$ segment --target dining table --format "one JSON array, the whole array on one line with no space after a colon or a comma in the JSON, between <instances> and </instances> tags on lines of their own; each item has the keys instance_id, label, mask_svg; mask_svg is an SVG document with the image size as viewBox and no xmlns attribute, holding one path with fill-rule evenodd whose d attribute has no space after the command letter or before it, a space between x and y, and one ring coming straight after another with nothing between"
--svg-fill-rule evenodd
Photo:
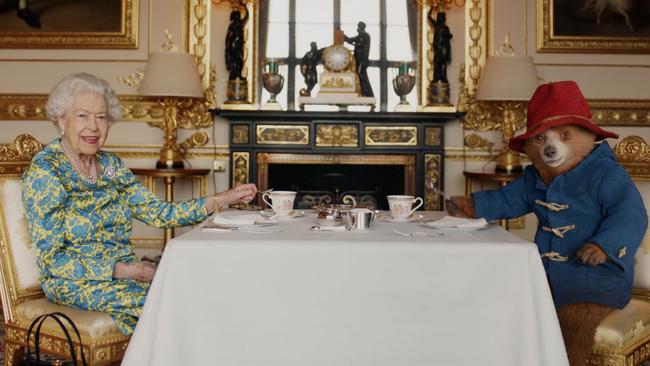
<instances>
[{"instance_id":1,"label":"dining table","mask_svg":"<svg viewBox=\"0 0 650 366\"><path fill-rule=\"evenodd\" d=\"M293 366L370 366L539 365L558 366L569 365L552 297L537 247L494 224L470 228L459 227L435 228L430 223L442 218L446 213L421 211L405 221L394 221L388 214L376 218L369 230L333 230L317 225L316 211L306 210L294 215L276 218L274 223L249 230L210 229L211 219L167 244L122 364L128 366L156 365Z\"/></svg>"}]
</instances>

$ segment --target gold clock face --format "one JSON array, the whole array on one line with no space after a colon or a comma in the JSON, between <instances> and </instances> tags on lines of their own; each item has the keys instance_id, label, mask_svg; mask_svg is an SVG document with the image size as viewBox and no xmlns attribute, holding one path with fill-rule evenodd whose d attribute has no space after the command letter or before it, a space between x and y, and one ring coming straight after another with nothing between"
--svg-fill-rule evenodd
<instances>
[{"instance_id":1,"label":"gold clock face","mask_svg":"<svg viewBox=\"0 0 650 366\"><path fill-rule=\"evenodd\" d=\"M325 68L331 71L342 71L348 68L352 60L352 54L348 49L341 45L334 45L327 48L324 52L322 57Z\"/></svg>"}]
</instances>

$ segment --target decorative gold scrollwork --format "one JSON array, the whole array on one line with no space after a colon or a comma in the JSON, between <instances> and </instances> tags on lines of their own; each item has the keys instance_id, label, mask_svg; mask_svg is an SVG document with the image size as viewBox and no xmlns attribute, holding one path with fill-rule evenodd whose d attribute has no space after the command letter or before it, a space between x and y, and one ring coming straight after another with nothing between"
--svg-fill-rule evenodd
<instances>
[{"instance_id":1,"label":"decorative gold scrollwork","mask_svg":"<svg viewBox=\"0 0 650 366\"><path fill-rule=\"evenodd\" d=\"M424 208L429 211L442 210L442 197L436 193L433 187L440 189L441 187L441 161L442 159L441 154L424 154L424 165L425 169L424 174Z\"/></svg>"},{"instance_id":2,"label":"decorative gold scrollwork","mask_svg":"<svg viewBox=\"0 0 650 366\"><path fill-rule=\"evenodd\" d=\"M316 146L321 147L358 147L358 135L359 133L357 125L333 124L318 124L316 128Z\"/></svg>"},{"instance_id":3,"label":"decorative gold scrollwork","mask_svg":"<svg viewBox=\"0 0 650 366\"><path fill-rule=\"evenodd\" d=\"M249 144L249 129L250 129L249 125L233 124L231 129L232 137L232 143L240 145L243 144Z\"/></svg>"},{"instance_id":4,"label":"decorative gold scrollwork","mask_svg":"<svg viewBox=\"0 0 650 366\"><path fill-rule=\"evenodd\" d=\"M233 152L233 164L232 168L233 186L235 186L248 183L250 180L250 153L246 152Z\"/></svg>"},{"instance_id":5,"label":"decorative gold scrollwork","mask_svg":"<svg viewBox=\"0 0 650 366\"><path fill-rule=\"evenodd\" d=\"M30 135L22 134L17 136L13 143L0 145L0 162L9 162L13 163L30 162L34 155L42 149L43 145Z\"/></svg>"},{"instance_id":6,"label":"decorative gold scrollwork","mask_svg":"<svg viewBox=\"0 0 650 366\"><path fill-rule=\"evenodd\" d=\"M401 126L397 127L393 126L365 126L365 145L370 146L417 146L418 126Z\"/></svg>"},{"instance_id":7,"label":"decorative gold scrollwork","mask_svg":"<svg viewBox=\"0 0 650 366\"><path fill-rule=\"evenodd\" d=\"M442 129L439 127L425 127L425 133L424 131L425 139L425 143L424 141L425 146L440 146L441 144L441 137Z\"/></svg>"},{"instance_id":8,"label":"decorative gold scrollwork","mask_svg":"<svg viewBox=\"0 0 650 366\"><path fill-rule=\"evenodd\" d=\"M296 145L307 145L309 142L309 125L256 125L256 140L258 144L273 144Z\"/></svg>"}]
</instances>

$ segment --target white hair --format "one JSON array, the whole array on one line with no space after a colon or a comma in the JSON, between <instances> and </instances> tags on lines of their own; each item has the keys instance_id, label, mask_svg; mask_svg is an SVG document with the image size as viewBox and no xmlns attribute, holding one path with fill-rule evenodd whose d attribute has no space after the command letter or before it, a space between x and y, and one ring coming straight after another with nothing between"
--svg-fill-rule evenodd
<instances>
[{"instance_id":1,"label":"white hair","mask_svg":"<svg viewBox=\"0 0 650 366\"><path fill-rule=\"evenodd\" d=\"M79 93L90 92L103 96L106 102L108 115L108 121L112 123L118 120L122 117L122 108L116 94L109 84L104 80L94 75L86 73L76 73L65 77L55 85L50 94L45 107L45 111L48 118L56 123L61 118L65 115L75 95Z\"/></svg>"}]
</instances>

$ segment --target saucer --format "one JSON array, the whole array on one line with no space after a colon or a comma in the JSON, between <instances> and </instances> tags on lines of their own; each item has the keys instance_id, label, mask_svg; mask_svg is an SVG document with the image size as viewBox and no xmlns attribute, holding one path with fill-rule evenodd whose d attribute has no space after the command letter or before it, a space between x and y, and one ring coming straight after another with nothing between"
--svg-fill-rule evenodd
<instances>
[{"instance_id":1,"label":"saucer","mask_svg":"<svg viewBox=\"0 0 650 366\"><path fill-rule=\"evenodd\" d=\"M421 220L423 217L423 215L415 213L410 216L406 218L394 218L389 214L391 213L384 213L386 214L379 215L378 218L380 221L395 222L409 222Z\"/></svg>"},{"instance_id":2,"label":"saucer","mask_svg":"<svg viewBox=\"0 0 650 366\"><path fill-rule=\"evenodd\" d=\"M275 216L274 219L277 220L281 220L297 218L302 216L306 213L305 212L300 210L294 210L289 213L285 215L277 215L276 217L276 213L271 209L266 209L262 211L260 211L260 215L265 218L267 218Z\"/></svg>"}]
</instances>

